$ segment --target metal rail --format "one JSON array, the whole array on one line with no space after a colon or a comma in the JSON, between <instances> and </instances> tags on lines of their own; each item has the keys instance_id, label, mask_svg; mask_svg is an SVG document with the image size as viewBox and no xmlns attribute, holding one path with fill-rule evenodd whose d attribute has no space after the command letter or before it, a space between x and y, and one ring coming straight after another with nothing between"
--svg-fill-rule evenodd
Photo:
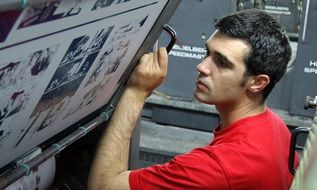
<instances>
[{"instance_id":1,"label":"metal rail","mask_svg":"<svg viewBox=\"0 0 317 190\"><path fill-rule=\"evenodd\" d=\"M111 116L114 109L114 106L110 105L107 109L107 110L103 112L97 117L85 125L80 127L69 135L64 138L56 143L52 144L50 147L43 151L40 155L29 161L23 163L17 164L17 168L12 171L6 175L0 178L0 189L3 189L11 184L20 178L25 175L28 175L33 168L37 167L37 166L53 156L57 155L59 153L64 149L69 146L77 140L81 138L87 134L89 132L98 126L102 123L107 121L110 117Z\"/></svg>"}]
</instances>

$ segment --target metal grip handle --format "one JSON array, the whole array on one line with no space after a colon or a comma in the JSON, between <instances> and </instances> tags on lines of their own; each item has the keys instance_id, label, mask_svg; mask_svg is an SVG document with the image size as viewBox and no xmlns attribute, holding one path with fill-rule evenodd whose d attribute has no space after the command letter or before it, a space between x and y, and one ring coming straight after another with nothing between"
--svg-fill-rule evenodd
<instances>
[{"instance_id":1,"label":"metal grip handle","mask_svg":"<svg viewBox=\"0 0 317 190\"><path fill-rule=\"evenodd\" d=\"M304 127L299 127L294 130L293 131L291 137L290 147L289 154L289 160L288 164L289 170L293 176L295 174L296 170L294 167L294 163L296 147L296 141L299 134L304 133L306 133L305 134L310 132L310 128Z\"/></svg>"},{"instance_id":2,"label":"metal grip handle","mask_svg":"<svg viewBox=\"0 0 317 190\"><path fill-rule=\"evenodd\" d=\"M171 27L169 25L165 24L164 26L163 24L163 29L170 35L171 39L166 49L167 49L168 54L174 45L176 41L177 35L176 31Z\"/></svg>"}]
</instances>

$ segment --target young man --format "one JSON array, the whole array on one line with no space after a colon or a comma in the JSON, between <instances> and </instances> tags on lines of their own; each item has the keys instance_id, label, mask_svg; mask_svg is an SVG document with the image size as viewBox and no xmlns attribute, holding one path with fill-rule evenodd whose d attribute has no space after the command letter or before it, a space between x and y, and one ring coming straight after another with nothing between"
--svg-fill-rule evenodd
<instances>
[{"instance_id":1,"label":"young man","mask_svg":"<svg viewBox=\"0 0 317 190\"><path fill-rule=\"evenodd\" d=\"M143 189L147 190L164 189L211 189L220 190L224 189L259 190L284 190L289 189L293 177L288 170L288 157L290 134L284 122L265 105L265 100L274 86L284 74L291 55L291 51L288 39L281 28L271 16L259 10L247 10L220 19L216 24L217 29L206 43L207 54L201 63L197 66L198 74L194 96L201 102L215 105L221 118L221 122L214 132L215 138L208 146L195 149L186 154L178 156L166 164L153 166L135 171L127 171L128 163L129 145L132 131L146 99L151 93L163 80L167 70L167 55L166 50L162 48L156 53L147 54L143 56L128 82L126 89L102 138L91 171L88 185L90 190L105 189Z\"/></svg>"}]
</instances>

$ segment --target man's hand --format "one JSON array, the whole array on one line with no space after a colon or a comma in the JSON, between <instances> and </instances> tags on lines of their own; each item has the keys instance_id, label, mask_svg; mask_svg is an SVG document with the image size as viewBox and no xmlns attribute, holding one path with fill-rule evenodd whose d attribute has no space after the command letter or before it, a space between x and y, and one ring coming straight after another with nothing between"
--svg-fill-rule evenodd
<instances>
[{"instance_id":1,"label":"man's hand","mask_svg":"<svg viewBox=\"0 0 317 190\"><path fill-rule=\"evenodd\" d=\"M112 189L120 189L129 190L129 177L128 164L130 141L132 133L140 114L146 98L163 80L167 72L167 52L165 48L160 48L158 52L156 53L145 54L141 59L138 66L135 69L128 82L127 87L121 97L104 133L101 138L97 149L95 158L90 171L88 185L88 189L93 190Z\"/></svg>"},{"instance_id":2,"label":"man's hand","mask_svg":"<svg viewBox=\"0 0 317 190\"><path fill-rule=\"evenodd\" d=\"M139 63L131 75L129 80L128 83L127 88L133 89L134 90L139 94L144 95L144 97L148 97L156 87L158 87L162 82L167 74L168 56L167 52L165 48L160 48L158 52L146 54L144 54L141 58Z\"/></svg>"}]
</instances>

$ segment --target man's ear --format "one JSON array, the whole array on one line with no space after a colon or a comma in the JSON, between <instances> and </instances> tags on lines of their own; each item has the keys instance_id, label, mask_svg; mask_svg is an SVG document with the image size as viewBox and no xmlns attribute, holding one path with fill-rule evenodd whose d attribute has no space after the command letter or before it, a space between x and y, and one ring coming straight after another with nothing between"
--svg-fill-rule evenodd
<instances>
[{"instance_id":1,"label":"man's ear","mask_svg":"<svg viewBox=\"0 0 317 190\"><path fill-rule=\"evenodd\" d=\"M250 92L255 93L257 93L263 91L263 90L270 82L270 77L268 75L262 74L260 75L254 76L252 80L250 81L249 86L248 88Z\"/></svg>"}]
</instances>

